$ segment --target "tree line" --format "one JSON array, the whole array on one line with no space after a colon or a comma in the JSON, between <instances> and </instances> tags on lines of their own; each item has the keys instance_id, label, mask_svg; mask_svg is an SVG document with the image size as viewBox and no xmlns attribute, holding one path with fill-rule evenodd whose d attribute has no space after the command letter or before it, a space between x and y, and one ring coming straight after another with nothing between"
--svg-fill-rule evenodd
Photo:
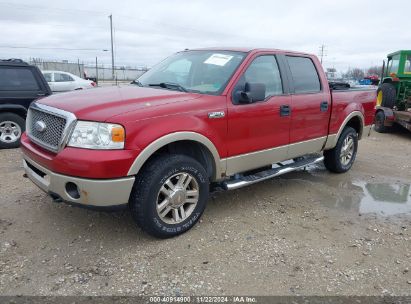
<instances>
[{"instance_id":1,"label":"tree line","mask_svg":"<svg viewBox=\"0 0 411 304\"><path fill-rule=\"evenodd\" d=\"M362 79L367 76L372 76L377 75L380 79L382 76L382 66L372 66L367 69L355 68L350 68L347 72L342 74L343 78L358 80Z\"/></svg>"}]
</instances>

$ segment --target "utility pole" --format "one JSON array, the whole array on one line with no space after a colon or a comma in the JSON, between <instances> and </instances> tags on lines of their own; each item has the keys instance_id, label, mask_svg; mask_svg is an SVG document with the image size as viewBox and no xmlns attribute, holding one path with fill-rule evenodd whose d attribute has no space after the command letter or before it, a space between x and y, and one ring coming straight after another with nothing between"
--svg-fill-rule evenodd
<instances>
[{"instance_id":1,"label":"utility pole","mask_svg":"<svg viewBox=\"0 0 411 304\"><path fill-rule=\"evenodd\" d=\"M98 59L96 55L95 62L95 67L96 77L95 75L96 81L96 85L98 85Z\"/></svg>"},{"instance_id":2,"label":"utility pole","mask_svg":"<svg viewBox=\"0 0 411 304\"><path fill-rule=\"evenodd\" d=\"M322 65L323 62L323 57L326 56L325 51L325 46L323 43L320 47L320 52L319 57L320 55L320 61Z\"/></svg>"},{"instance_id":3,"label":"utility pole","mask_svg":"<svg viewBox=\"0 0 411 304\"><path fill-rule=\"evenodd\" d=\"M114 62L114 51L113 34L113 30L112 19L112 15L109 16L110 21L110 25L111 39L111 48L112 64L112 79L115 80Z\"/></svg>"},{"instance_id":4,"label":"utility pole","mask_svg":"<svg viewBox=\"0 0 411 304\"><path fill-rule=\"evenodd\" d=\"M78 64L79 76L80 78L84 78L84 75L81 74L81 71L79 57L78 60Z\"/></svg>"}]
</instances>

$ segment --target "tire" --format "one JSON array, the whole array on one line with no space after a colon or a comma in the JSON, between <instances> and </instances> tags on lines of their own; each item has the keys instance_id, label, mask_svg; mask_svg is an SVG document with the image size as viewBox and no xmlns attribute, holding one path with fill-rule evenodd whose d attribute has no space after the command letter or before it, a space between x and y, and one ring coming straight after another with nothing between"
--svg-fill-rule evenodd
<instances>
[{"instance_id":1,"label":"tire","mask_svg":"<svg viewBox=\"0 0 411 304\"><path fill-rule=\"evenodd\" d=\"M383 133L388 132L388 127L384 125L385 117L385 116L384 112L380 110L380 111L377 112L375 116L375 123L374 128L376 132Z\"/></svg>"},{"instance_id":2,"label":"tire","mask_svg":"<svg viewBox=\"0 0 411 304\"><path fill-rule=\"evenodd\" d=\"M18 148L20 144L21 135L25 130L25 120L20 116L14 113L7 112L5 113L0 113L0 148L3 149Z\"/></svg>"},{"instance_id":3,"label":"tire","mask_svg":"<svg viewBox=\"0 0 411 304\"><path fill-rule=\"evenodd\" d=\"M130 199L129 205L133 217L138 226L150 235L160 238L167 238L176 236L185 232L193 227L201 216L205 208L209 192L209 181L206 171L201 164L192 158L184 155L170 154L157 157L144 166L141 172L137 175ZM182 177L184 184L188 183L187 187L179 186L179 181ZM174 188L169 187L170 182ZM191 190L191 194L186 193ZM183 207L184 214L181 209Z\"/></svg>"},{"instance_id":4,"label":"tire","mask_svg":"<svg viewBox=\"0 0 411 304\"><path fill-rule=\"evenodd\" d=\"M358 146L358 135L356 131L351 127L345 127L339 138L335 147L330 150L324 151L324 162L325 166L329 171L337 173L343 173L349 170L352 166L355 160L357 152ZM347 145L352 147L351 149L343 150Z\"/></svg>"},{"instance_id":5,"label":"tire","mask_svg":"<svg viewBox=\"0 0 411 304\"><path fill-rule=\"evenodd\" d=\"M378 90L377 93L378 98L377 99L377 106L381 106L386 107L391 109L395 106L396 100L396 88L390 83L383 83Z\"/></svg>"}]
</instances>

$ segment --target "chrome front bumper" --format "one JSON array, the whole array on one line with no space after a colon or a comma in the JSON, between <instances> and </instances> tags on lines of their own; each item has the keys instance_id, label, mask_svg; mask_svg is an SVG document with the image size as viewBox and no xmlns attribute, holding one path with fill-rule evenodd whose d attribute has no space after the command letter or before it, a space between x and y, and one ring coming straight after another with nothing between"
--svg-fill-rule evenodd
<instances>
[{"instance_id":1,"label":"chrome front bumper","mask_svg":"<svg viewBox=\"0 0 411 304\"><path fill-rule=\"evenodd\" d=\"M104 207L123 205L128 203L130 195L135 179L134 177L129 177L117 179L87 179L68 176L55 173L41 166L24 155L23 165L28 178L41 189L50 195L54 198L59 198L66 202L87 206Z\"/></svg>"}]
</instances>

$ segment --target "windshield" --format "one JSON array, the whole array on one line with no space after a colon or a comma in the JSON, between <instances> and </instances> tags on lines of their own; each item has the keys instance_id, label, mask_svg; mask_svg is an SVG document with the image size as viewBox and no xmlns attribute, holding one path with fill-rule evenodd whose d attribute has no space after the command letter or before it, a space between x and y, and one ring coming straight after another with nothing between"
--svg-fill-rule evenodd
<instances>
[{"instance_id":1,"label":"windshield","mask_svg":"<svg viewBox=\"0 0 411 304\"><path fill-rule=\"evenodd\" d=\"M400 58L400 55L396 55L389 59L388 68L388 74L395 73L399 72L398 71Z\"/></svg>"},{"instance_id":2,"label":"windshield","mask_svg":"<svg viewBox=\"0 0 411 304\"><path fill-rule=\"evenodd\" d=\"M137 79L134 83L143 86L157 87L160 88L200 93L205 94L218 95L223 91L230 78L247 53L228 51L185 51L176 54L166 59L155 66Z\"/></svg>"}]
</instances>

